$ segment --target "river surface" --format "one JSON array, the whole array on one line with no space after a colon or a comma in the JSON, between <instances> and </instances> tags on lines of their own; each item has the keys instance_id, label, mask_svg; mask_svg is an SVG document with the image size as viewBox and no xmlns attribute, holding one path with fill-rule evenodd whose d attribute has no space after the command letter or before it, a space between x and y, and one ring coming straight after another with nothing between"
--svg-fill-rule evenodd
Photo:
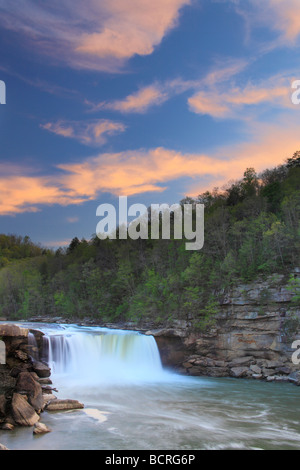
<instances>
[{"instance_id":1,"label":"river surface","mask_svg":"<svg viewBox=\"0 0 300 470\"><path fill-rule=\"evenodd\" d=\"M56 325L34 324L28 326L45 332L44 358L51 365L53 386L58 389L57 397L76 399L84 403L85 409L60 412L42 412L41 421L52 429L51 433L34 437L31 428L17 428L9 432L0 431L0 442L13 450L196 450L251 449L255 450L300 449L300 389L292 384L267 383L244 379L191 377L176 374L162 367L154 338L134 332L93 327L79 327L75 325Z\"/></svg>"}]
</instances>

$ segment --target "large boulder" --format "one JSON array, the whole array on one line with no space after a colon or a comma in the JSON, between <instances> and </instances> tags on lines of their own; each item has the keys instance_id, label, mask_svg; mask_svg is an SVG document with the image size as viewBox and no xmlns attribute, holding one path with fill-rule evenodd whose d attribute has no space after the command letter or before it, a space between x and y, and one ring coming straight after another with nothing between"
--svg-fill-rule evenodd
<instances>
[{"instance_id":1,"label":"large boulder","mask_svg":"<svg viewBox=\"0 0 300 470\"><path fill-rule=\"evenodd\" d=\"M245 377L247 376L249 371L248 367L234 367L230 369L230 375L233 377L238 378Z\"/></svg>"},{"instance_id":2,"label":"large boulder","mask_svg":"<svg viewBox=\"0 0 300 470\"><path fill-rule=\"evenodd\" d=\"M26 399L26 397L18 393L14 393L11 404L11 408L12 416L14 420L18 425L23 426L34 426L35 423L39 421L39 415L35 412L34 408L30 405Z\"/></svg>"},{"instance_id":3,"label":"large boulder","mask_svg":"<svg viewBox=\"0 0 300 470\"><path fill-rule=\"evenodd\" d=\"M35 371L39 378L46 378L50 377L51 373L51 370L47 364L43 362L34 361L33 363L33 367L34 373Z\"/></svg>"},{"instance_id":4,"label":"large boulder","mask_svg":"<svg viewBox=\"0 0 300 470\"><path fill-rule=\"evenodd\" d=\"M14 324L0 324L0 336L9 337L28 337L29 330L26 328L24 328Z\"/></svg>"},{"instance_id":5,"label":"large boulder","mask_svg":"<svg viewBox=\"0 0 300 470\"><path fill-rule=\"evenodd\" d=\"M28 372L21 372L18 376L15 391L20 394L26 395L29 403L34 409L35 411L40 412L43 407L44 403L41 385L34 379L35 374Z\"/></svg>"}]
</instances>

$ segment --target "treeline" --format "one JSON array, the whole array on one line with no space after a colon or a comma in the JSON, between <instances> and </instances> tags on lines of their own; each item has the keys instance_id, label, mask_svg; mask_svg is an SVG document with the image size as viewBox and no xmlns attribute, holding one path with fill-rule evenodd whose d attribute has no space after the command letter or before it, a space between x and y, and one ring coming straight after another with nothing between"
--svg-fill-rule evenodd
<instances>
[{"instance_id":1,"label":"treeline","mask_svg":"<svg viewBox=\"0 0 300 470\"><path fill-rule=\"evenodd\" d=\"M202 250L193 252L185 250L185 240L101 240L94 235L89 241L74 238L67 249L60 249L55 252L34 245L29 239L8 235L0 235L0 315L13 319L32 317L36 315L57 316L72 318L94 317L102 321L141 320L145 319L159 322L174 318L188 319L192 317L200 329L212 323L220 301L232 285L254 279L259 275L283 273L288 276L292 267L300 265L300 151L296 153L283 164L257 175L253 168L248 168L240 180L229 183L226 188L206 192L195 198L186 198L181 203L203 203L205 207L205 241Z\"/></svg>"}]
</instances>

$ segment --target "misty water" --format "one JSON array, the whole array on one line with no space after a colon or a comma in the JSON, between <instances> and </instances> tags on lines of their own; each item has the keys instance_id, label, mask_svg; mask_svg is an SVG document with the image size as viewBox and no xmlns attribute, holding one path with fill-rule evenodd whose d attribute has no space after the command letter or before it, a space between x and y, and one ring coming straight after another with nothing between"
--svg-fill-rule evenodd
<instances>
[{"instance_id":1,"label":"misty water","mask_svg":"<svg viewBox=\"0 0 300 470\"><path fill-rule=\"evenodd\" d=\"M58 389L57 397L76 399L84 404L84 409L59 412L42 412L41 421L52 429L51 433L40 436L34 436L31 428L17 428L9 432L0 431L0 442L13 450L46 449L67 450L136 450L269 449L300 449L300 389L290 384L257 382L253 380L224 378L186 377L163 368L154 338L134 331L113 330L95 327L81 327L74 325L28 325L45 332L44 345L44 357L51 367L53 386Z\"/></svg>"}]
</instances>

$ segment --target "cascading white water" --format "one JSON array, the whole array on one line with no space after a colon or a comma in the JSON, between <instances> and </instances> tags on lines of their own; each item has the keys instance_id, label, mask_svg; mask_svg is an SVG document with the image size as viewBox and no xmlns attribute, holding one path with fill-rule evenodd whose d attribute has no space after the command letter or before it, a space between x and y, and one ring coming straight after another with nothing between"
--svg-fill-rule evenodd
<instances>
[{"instance_id":1,"label":"cascading white water","mask_svg":"<svg viewBox=\"0 0 300 470\"><path fill-rule=\"evenodd\" d=\"M132 331L97 329L82 331L82 329L72 327L59 332L55 331L46 334L44 343L45 349L44 355L52 371L53 376L66 376L73 382L95 385L99 383L120 383L154 381L160 380L165 374L162 367L159 352L154 338Z\"/></svg>"},{"instance_id":2,"label":"cascading white water","mask_svg":"<svg viewBox=\"0 0 300 470\"><path fill-rule=\"evenodd\" d=\"M29 332L28 335L28 351L31 357L35 359L38 359L38 348L37 343L35 337L33 333Z\"/></svg>"}]
</instances>

